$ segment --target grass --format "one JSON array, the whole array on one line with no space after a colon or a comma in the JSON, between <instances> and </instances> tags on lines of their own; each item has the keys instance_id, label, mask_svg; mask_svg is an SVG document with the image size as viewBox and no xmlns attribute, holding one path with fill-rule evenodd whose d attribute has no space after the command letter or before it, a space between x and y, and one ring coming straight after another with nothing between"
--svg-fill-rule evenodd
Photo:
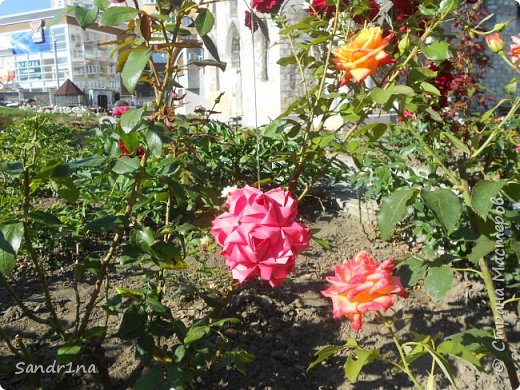
<instances>
[{"instance_id":1,"label":"grass","mask_svg":"<svg viewBox=\"0 0 520 390\"><path fill-rule=\"evenodd\" d=\"M45 115L50 117L58 123L62 123L76 128L89 129L98 125L98 118L91 114L86 114L81 117L77 117L76 115L71 115L60 113L52 113L48 114L39 114L41 115ZM0 107L0 132L10 124L21 119L30 117L35 115L35 111L9 107Z\"/></svg>"}]
</instances>

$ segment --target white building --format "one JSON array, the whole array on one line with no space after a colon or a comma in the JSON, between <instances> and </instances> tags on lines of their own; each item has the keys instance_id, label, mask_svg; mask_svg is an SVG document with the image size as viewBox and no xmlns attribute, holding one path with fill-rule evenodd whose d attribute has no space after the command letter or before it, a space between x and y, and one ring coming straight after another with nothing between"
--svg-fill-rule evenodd
<instances>
[{"instance_id":1,"label":"white building","mask_svg":"<svg viewBox=\"0 0 520 390\"><path fill-rule=\"evenodd\" d=\"M110 55L115 45L99 45L116 39L121 30L111 28L95 26L83 32L73 16L67 16L50 28L45 25L56 15L56 8L37 11L0 17L0 69L15 75L7 83L3 82L3 89L20 90L31 92L51 92L57 89L65 80L70 79L87 94L92 90L100 90L104 91L110 105L114 94L121 93L120 78L116 72L117 58Z\"/></svg>"},{"instance_id":2,"label":"white building","mask_svg":"<svg viewBox=\"0 0 520 390\"><path fill-rule=\"evenodd\" d=\"M233 0L211 5L211 10L215 17L215 26L209 35L216 44L221 60L227 63L226 71L211 67L201 70L201 98L205 107L211 108L216 97L222 92L225 93L214 110L222 112L221 119L225 120L229 118L242 117L242 124L249 126L260 125L268 123L286 110L289 105L302 93L301 79L295 66L282 67L276 63L280 58L292 55L287 44L279 44L280 37L278 29L268 16L258 15L265 19L269 32L269 41L259 29L253 34L245 25L245 12L247 8L244 1ZM303 8L303 1L286 1L283 11L291 21L299 20L306 16L306 12ZM188 109L193 105L187 99ZM205 51L206 58L212 57Z\"/></svg>"}]
</instances>

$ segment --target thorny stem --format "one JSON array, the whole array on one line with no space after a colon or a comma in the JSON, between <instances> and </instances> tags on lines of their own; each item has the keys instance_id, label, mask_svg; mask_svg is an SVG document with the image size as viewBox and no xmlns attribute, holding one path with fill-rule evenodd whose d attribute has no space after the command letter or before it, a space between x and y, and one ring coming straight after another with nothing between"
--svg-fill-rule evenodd
<instances>
[{"instance_id":1,"label":"thorny stem","mask_svg":"<svg viewBox=\"0 0 520 390\"><path fill-rule=\"evenodd\" d=\"M517 110L520 106L520 99L516 99L515 102L507 115L503 119L500 124L496 127L492 133L488 138L476 152L472 154L470 158L473 159L475 158L485 150L494 139L498 133L506 123L515 114Z\"/></svg>"},{"instance_id":2,"label":"thorny stem","mask_svg":"<svg viewBox=\"0 0 520 390\"><path fill-rule=\"evenodd\" d=\"M421 145L424 149L434 160L441 169L442 169L453 185L462 190L465 188L464 181L460 179L448 168L445 165L439 157L430 147L420 134L416 130L414 126L409 125L408 129L412 135Z\"/></svg>"},{"instance_id":3,"label":"thorny stem","mask_svg":"<svg viewBox=\"0 0 520 390\"><path fill-rule=\"evenodd\" d=\"M508 58L504 52L505 51L501 51L499 54L502 59L513 69L518 73L520 73L520 67L517 66Z\"/></svg>"},{"instance_id":4,"label":"thorny stem","mask_svg":"<svg viewBox=\"0 0 520 390\"><path fill-rule=\"evenodd\" d=\"M329 65L333 50L334 41L332 39L328 47L325 63L323 69L323 73L318 86L317 95L314 103L310 100L310 96L307 87L307 81L305 75L305 73L289 34L289 40L293 54L297 61L300 71L305 92L305 96L309 98L307 102L310 112L306 127L303 141L299 153L299 158L294 171L289 180L289 191L293 192L296 188L299 178L303 172L306 152L309 145L309 139L311 131L314 125L313 121L317 106L323 93L327 76L328 65ZM333 25L332 37L336 35L338 28L338 22L337 18L334 18ZM319 130L324 126L327 116L323 115L321 120L317 128ZM336 14L338 14L340 0L336 0L335 4L336 10Z\"/></svg>"},{"instance_id":5,"label":"thorny stem","mask_svg":"<svg viewBox=\"0 0 520 390\"><path fill-rule=\"evenodd\" d=\"M22 355L11 342L9 338L3 329L1 325L0 327L0 338L4 340L6 343L9 349L15 356L22 357Z\"/></svg>"},{"instance_id":6,"label":"thorny stem","mask_svg":"<svg viewBox=\"0 0 520 390\"><path fill-rule=\"evenodd\" d=\"M88 326L91 315L102 287L103 281L106 277L109 264L115 254L121 243L124 232L124 228L120 228L116 233L109 249L102 261L97 282L94 290L86 307L85 313L78 331L78 336L82 336ZM132 193L128 201L124 216L128 218L132 215L133 207L140 193L141 183L143 178L147 160L147 153L141 158L140 168L136 176L135 183Z\"/></svg>"},{"instance_id":7,"label":"thorny stem","mask_svg":"<svg viewBox=\"0 0 520 390\"><path fill-rule=\"evenodd\" d=\"M438 155L433 151L422 137L413 127L409 126L410 132L419 142L424 149L433 159L437 164L446 174L452 183L461 190L463 198L467 206L471 208L471 194L469 185L465 180L457 176L450 170L446 167ZM493 278L489 266L483 257L478 262L480 270L479 274L483 279L489 299L495 325L497 328L499 323L503 323L503 318L497 307L497 296ZM514 362L508 361L503 361L507 370L512 389L516 389L519 385L519 382ZM474 215L470 209L470 223L474 234L479 235L479 227ZM519 100L512 108L510 112L515 112L520 104ZM502 339L507 344L507 335L504 329L502 332L503 336ZM504 120L500 126L506 122Z\"/></svg>"},{"instance_id":8,"label":"thorny stem","mask_svg":"<svg viewBox=\"0 0 520 390\"><path fill-rule=\"evenodd\" d=\"M503 304L501 304L501 309L499 312L497 305L497 296L492 274L486 260L482 257L479 261L479 267L481 268L482 276L490 301L490 305L494 318L495 327L498 329L500 324L504 324L502 312L503 308ZM520 385L516 370L515 364L512 360L503 361L506 368L512 389L517 389ZM507 336L505 329L503 327L501 340L506 344L508 343Z\"/></svg>"},{"instance_id":9,"label":"thorny stem","mask_svg":"<svg viewBox=\"0 0 520 390\"><path fill-rule=\"evenodd\" d=\"M64 339L65 337L65 332L59 320L51 297L46 273L41 264L32 243L32 239L29 232L30 225L30 221L28 216L30 208L30 167L27 160L27 151L24 150L23 188L24 199L23 204L23 235L29 256L42 284L47 308L49 311L52 319L52 323L57 333ZM33 150L33 161L35 157L35 147Z\"/></svg>"},{"instance_id":10,"label":"thorny stem","mask_svg":"<svg viewBox=\"0 0 520 390\"><path fill-rule=\"evenodd\" d=\"M18 296L14 290L10 285L3 274L0 271L0 281L6 289L8 293L15 302L22 310L25 315L32 320L38 323L46 325L52 327L52 326L47 319L44 319L37 316L28 308Z\"/></svg>"}]
</instances>

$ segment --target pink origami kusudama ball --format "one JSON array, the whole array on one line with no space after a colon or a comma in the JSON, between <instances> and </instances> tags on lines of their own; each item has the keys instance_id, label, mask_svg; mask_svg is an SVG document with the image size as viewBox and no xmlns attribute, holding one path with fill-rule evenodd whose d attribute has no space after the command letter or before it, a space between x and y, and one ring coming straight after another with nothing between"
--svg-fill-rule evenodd
<instances>
[{"instance_id":1,"label":"pink origami kusudama ball","mask_svg":"<svg viewBox=\"0 0 520 390\"><path fill-rule=\"evenodd\" d=\"M301 253L308 247L311 236L310 228L295 221L298 213L296 201L290 193L280 188L273 189L265 193L258 189L248 186L230 193L226 203L228 210L216 218L212 223L211 233L223 249L221 253L226 259L226 263L232 273L233 277L241 283L257 276L266 281L273 287L282 284L287 275L294 269L296 256Z\"/></svg>"}]
</instances>

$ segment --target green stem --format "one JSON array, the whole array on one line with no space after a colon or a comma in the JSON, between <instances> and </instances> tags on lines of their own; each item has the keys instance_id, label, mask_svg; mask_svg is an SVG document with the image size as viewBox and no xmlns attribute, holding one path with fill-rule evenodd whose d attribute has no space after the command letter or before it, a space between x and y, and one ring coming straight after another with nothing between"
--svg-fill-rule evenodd
<instances>
[{"instance_id":1,"label":"green stem","mask_svg":"<svg viewBox=\"0 0 520 390\"><path fill-rule=\"evenodd\" d=\"M30 208L30 168L27 161L27 156L25 151L24 158L23 183L23 192L24 196L23 207L23 235L28 254L39 278L43 289L46 305L50 313L53 325L57 333L65 340L65 332L59 320L51 297L46 273L40 263L40 260L34 249L29 231L30 227L30 221L28 216ZM32 153L35 153L34 148Z\"/></svg>"},{"instance_id":2,"label":"green stem","mask_svg":"<svg viewBox=\"0 0 520 390\"><path fill-rule=\"evenodd\" d=\"M419 382L415 376L411 371L408 363L402 346L398 338L394 328L392 324L388 321L384 315L377 311L377 315L389 331L396 346L400 356L401 360L403 363L403 370L414 384L416 389L423 390L423 386Z\"/></svg>"},{"instance_id":3,"label":"green stem","mask_svg":"<svg viewBox=\"0 0 520 390\"><path fill-rule=\"evenodd\" d=\"M52 327L52 326L48 320L39 317L34 314L23 302L18 296L14 290L10 285L1 272L0 274L0 281L7 291L7 292L18 306L22 309L22 311L27 317L36 322L42 324Z\"/></svg>"},{"instance_id":4,"label":"green stem","mask_svg":"<svg viewBox=\"0 0 520 390\"><path fill-rule=\"evenodd\" d=\"M424 149L444 172L449 179L451 183L459 189L463 191L465 187L463 180L458 178L449 168L445 166L445 165L438 155L434 152L424 139L417 131L413 126L409 125L408 129L412 135L421 145Z\"/></svg>"},{"instance_id":5,"label":"green stem","mask_svg":"<svg viewBox=\"0 0 520 390\"><path fill-rule=\"evenodd\" d=\"M485 259L481 258L479 261L479 265L481 269L484 282L489 297L491 309L494 317L495 328L498 328L498 325L504 323L503 317L497 306L497 296L492 274L488 265ZM512 360L503 361L506 368L512 389L517 389L520 385L516 370L515 364ZM507 345L507 335L502 324L501 334L502 332L502 339Z\"/></svg>"},{"instance_id":6,"label":"green stem","mask_svg":"<svg viewBox=\"0 0 520 390\"><path fill-rule=\"evenodd\" d=\"M504 52L505 51L501 51L499 54L502 59L513 69L518 73L520 73L520 68L517 66L508 58Z\"/></svg>"},{"instance_id":7,"label":"green stem","mask_svg":"<svg viewBox=\"0 0 520 390\"><path fill-rule=\"evenodd\" d=\"M14 346L11 342L9 338L1 326L0 327L0 338L4 340L6 343L8 347L15 356L19 357L23 357L23 356Z\"/></svg>"},{"instance_id":8,"label":"green stem","mask_svg":"<svg viewBox=\"0 0 520 390\"><path fill-rule=\"evenodd\" d=\"M515 114L517 110L520 106L520 98L516 99L516 100L508 114L504 117L500 124L496 127L492 133L488 138L477 151L472 154L470 158L474 159L480 155L489 145L494 139L502 128L511 117Z\"/></svg>"}]
</instances>

